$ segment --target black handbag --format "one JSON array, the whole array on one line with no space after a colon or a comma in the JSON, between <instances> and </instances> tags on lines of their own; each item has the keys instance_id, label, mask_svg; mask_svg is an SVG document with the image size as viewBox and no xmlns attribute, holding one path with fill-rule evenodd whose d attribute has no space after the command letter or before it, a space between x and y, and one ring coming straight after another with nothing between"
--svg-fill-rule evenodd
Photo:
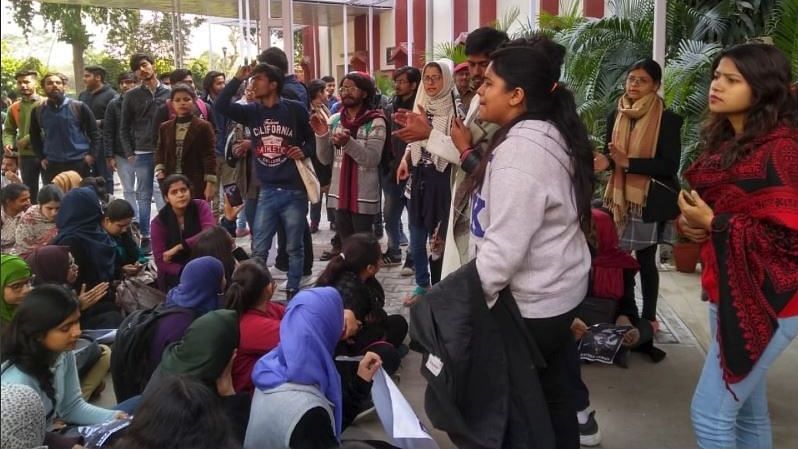
<instances>
[{"instance_id":1,"label":"black handbag","mask_svg":"<svg viewBox=\"0 0 798 449\"><path fill-rule=\"evenodd\" d=\"M661 222L673 220L681 213L677 203L679 190L678 183L673 178L667 182L651 177L649 185L647 200L642 215L642 220L647 223L656 222Z\"/></svg>"}]
</instances>

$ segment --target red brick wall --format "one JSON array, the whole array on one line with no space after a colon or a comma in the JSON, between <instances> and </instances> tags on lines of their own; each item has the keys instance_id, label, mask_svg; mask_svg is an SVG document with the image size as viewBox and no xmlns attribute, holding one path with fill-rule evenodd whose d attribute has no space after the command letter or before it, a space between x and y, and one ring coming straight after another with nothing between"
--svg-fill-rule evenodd
<instances>
[{"instance_id":1,"label":"red brick wall","mask_svg":"<svg viewBox=\"0 0 798 449\"><path fill-rule=\"evenodd\" d=\"M481 0L479 10L479 22L481 26L485 26L496 20L497 14L497 9L496 0Z\"/></svg>"}]
</instances>

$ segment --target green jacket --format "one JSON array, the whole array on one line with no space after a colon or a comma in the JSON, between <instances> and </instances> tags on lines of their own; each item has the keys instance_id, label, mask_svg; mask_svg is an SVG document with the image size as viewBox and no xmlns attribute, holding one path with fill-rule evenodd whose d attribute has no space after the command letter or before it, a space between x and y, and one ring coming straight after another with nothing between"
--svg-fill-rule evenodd
<instances>
[{"instance_id":1,"label":"green jacket","mask_svg":"<svg viewBox=\"0 0 798 449\"><path fill-rule=\"evenodd\" d=\"M30 143L29 133L31 113L34 107L39 104L41 100L35 95L28 99L23 98L10 106L3 127L3 145L12 145L20 156L35 156Z\"/></svg>"}]
</instances>

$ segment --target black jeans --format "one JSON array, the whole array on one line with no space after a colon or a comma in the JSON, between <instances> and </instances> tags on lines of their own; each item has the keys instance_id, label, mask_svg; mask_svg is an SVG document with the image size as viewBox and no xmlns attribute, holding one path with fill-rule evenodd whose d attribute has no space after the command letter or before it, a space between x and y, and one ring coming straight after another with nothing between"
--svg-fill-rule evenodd
<instances>
[{"instance_id":1,"label":"black jeans","mask_svg":"<svg viewBox=\"0 0 798 449\"><path fill-rule=\"evenodd\" d=\"M538 371L541 384L546 399L558 449L578 449L580 445L578 424L572 384L569 374L569 358L573 356L575 342L570 328L575 315L573 310L555 317L535 319L523 319L528 330L537 344L546 362L546 367Z\"/></svg>"},{"instance_id":2,"label":"black jeans","mask_svg":"<svg viewBox=\"0 0 798 449\"><path fill-rule=\"evenodd\" d=\"M38 194L40 178L42 175L42 171L39 158L32 156L20 156L19 161L22 181L29 189L32 204L36 204Z\"/></svg>"},{"instance_id":3,"label":"black jeans","mask_svg":"<svg viewBox=\"0 0 798 449\"><path fill-rule=\"evenodd\" d=\"M643 308L641 316L644 320L655 321L659 286L659 275L656 263L657 244L644 249L635 251L635 256L640 266L641 289L643 298Z\"/></svg>"},{"instance_id":4,"label":"black jeans","mask_svg":"<svg viewBox=\"0 0 798 449\"><path fill-rule=\"evenodd\" d=\"M43 171L43 184L48 184L52 183L52 179L62 172L71 171L75 171L83 178L91 176L92 172L91 167L83 160L78 161L62 162L48 162L47 168Z\"/></svg>"}]
</instances>

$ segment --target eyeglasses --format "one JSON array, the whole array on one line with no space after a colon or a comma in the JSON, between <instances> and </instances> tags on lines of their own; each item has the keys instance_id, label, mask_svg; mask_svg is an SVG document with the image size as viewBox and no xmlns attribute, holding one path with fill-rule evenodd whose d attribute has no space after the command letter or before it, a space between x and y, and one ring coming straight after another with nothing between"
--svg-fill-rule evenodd
<instances>
[{"instance_id":1,"label":"eyeglasses","mask_svg":"<svg viewBox=\"0 0 798 449\"><path fill-rule=\"evenodd\" d=\"M348 92L355 92L360 89L359 88L355 86L348 87L346 86L342 86L338 89L341 93Z\"/></svg>"},{"instance_id":2,"label":"eyeglasses","mask_svg":"<svg viewBox=\"0 0 798 449\"><path fill-rule=\"evenodd\" d=\"M427 76L423 77L423 82L426 84L434 83L438 82L442 80L442 76L438 75L435 75L431 76Z\"/></svg>"},{"instance_id":3,"label":"eyeglasses","mask_svg":"<svg viewBox=\"0 0 798 449\"><path fill-rule=\"evenodd\" d=\"M648 78L642 77L629 76L626 81L628 85L644 85L648 84L652 82L652 80Z\"/></svg>"}]
</instances>

